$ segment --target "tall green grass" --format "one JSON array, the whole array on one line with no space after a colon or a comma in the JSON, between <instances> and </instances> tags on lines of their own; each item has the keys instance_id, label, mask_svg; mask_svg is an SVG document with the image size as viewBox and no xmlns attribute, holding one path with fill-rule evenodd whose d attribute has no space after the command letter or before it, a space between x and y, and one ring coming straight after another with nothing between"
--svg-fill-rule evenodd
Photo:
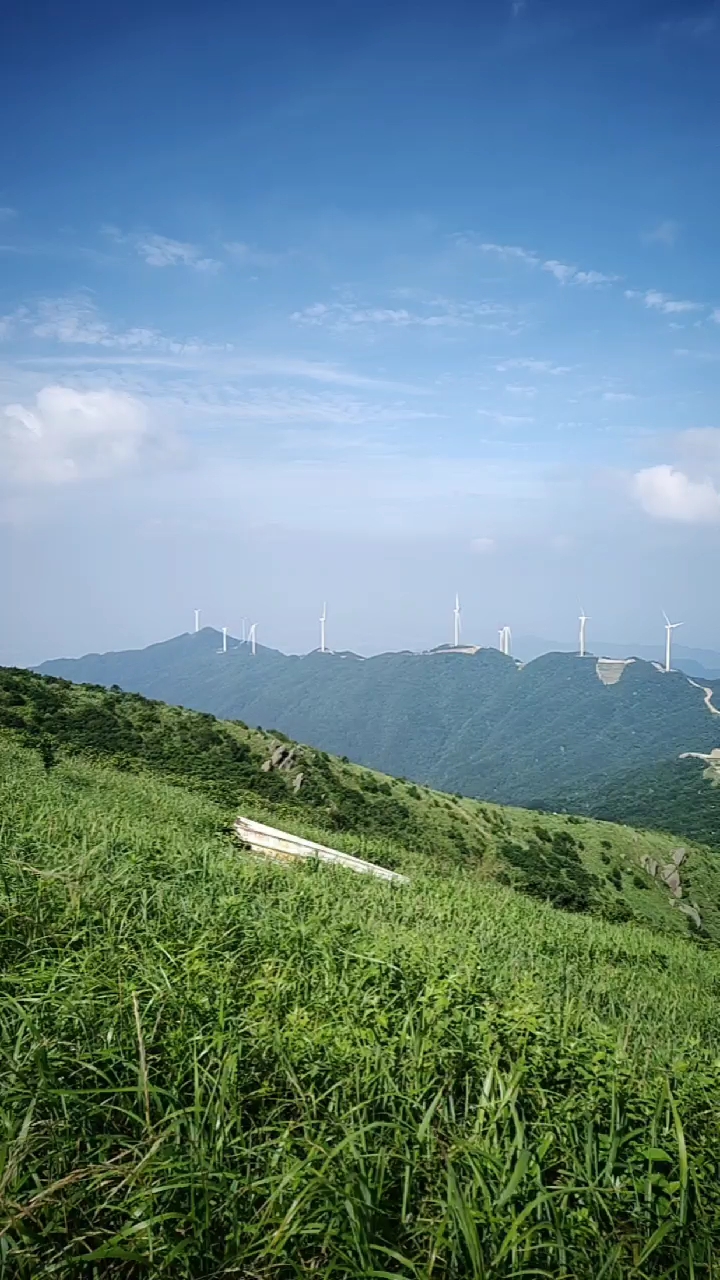
<instances>
[{"instance_id":1,"label":"tall green grass","mask_svg":"<svg viewBox=\"0 0 720 1280\"><path fill-rule=\"evenodd\" d=\"M229 816L212 801L151 778L73 759L46 773L36 753L0 747L1 954L0 1035L0 1277L241 1277L271 1280L302 1276L438 1278L548 1276L574 1278L712 1277L720 1266L720 963L716 954L682 941L558 911L459 873L425 875L418 864L409 886L392 886L327 867L279 868L244 855L222 829Z\"/></svg>"}]
</instances>

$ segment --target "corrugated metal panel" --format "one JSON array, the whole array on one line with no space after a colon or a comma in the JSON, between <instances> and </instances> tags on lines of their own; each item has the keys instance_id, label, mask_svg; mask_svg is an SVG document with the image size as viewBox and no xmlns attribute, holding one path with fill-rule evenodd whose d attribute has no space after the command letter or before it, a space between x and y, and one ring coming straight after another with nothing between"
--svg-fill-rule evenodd
<instances>
[{"instance_id":1,"label":"corrugated metal panel","mask_svg":"<svg viewBox=\"0 0 720 1280\"><path fill-rule=\"evenodd\" d=\"M348 854L291 834L244 817L239 817L234 824L237 833L244 843L256 851L281 860L292 858L316 859L320 861L340 865L359 873L370 874L383 879L408 884L408 877Z\"/></svg>"}]
</instances>

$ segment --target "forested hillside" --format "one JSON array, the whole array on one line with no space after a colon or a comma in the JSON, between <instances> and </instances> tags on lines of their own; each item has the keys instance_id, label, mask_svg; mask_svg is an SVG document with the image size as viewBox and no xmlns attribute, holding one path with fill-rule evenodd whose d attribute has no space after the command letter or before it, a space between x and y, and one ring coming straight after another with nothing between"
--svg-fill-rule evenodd
<instances>
[{"instance_id":1,"label":"forested hillside","mask_svg":"<svg viewBox=\"0 0 720 1280\"><path fill-rule=\"evenodd\" d=\"M564 807L571 811L641 827L652 827L673 832L720 848L720 788L717 784L717 774L698 759L679 759L662 762L655 766L627 771L601 786L577 791L565 799Z\"/></svg>"},{"instance_id":2,"label":"forested hillside","mask_svg":"<svg viewBox=\"0 0 720 1280\"><path fill-rule=\"evenodd\" d=\"M565 796L596 786L631 769L653 765L688 751L709 751L720 742L720 717L707 710L704 692L679 671L666 674L639 660L628 665L618 683L608 687L598 679L595 660L570 654L547 654L522 667L492 648L472 654L384 654L372 658L316 653L297 658L259 647L256 656L233 641L227 654L220 653L220 635L209 629L142 650L47 663L41 670L70 679L112 685L250 723L276 726L291 737L388 773L400 774L429 785L503 803L557 807Z\"/></svg>"}]
</instances>

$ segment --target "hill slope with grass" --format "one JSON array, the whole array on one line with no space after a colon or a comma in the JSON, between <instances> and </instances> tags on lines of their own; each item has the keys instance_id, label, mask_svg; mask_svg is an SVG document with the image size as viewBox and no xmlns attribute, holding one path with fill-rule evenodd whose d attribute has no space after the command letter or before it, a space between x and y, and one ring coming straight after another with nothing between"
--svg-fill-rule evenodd
<instances>
[{"instance_id":1,"label":"hill slope with grass","mask_svg":"<svg viewBox=\"0 0 720 1280\"><path fill-rule=\"evenodd\" d=\"M384 776L272 733L156 702L99 686L81 686L19 670L0 670L0 729L36 750L50 771L65 756L93 757L126 772L146 771L208 797L228 810L228 824L239 811L304 835L303 823L322 830L329 845L346 835L345 850L398 870L422 858L436 868L457 867L511 884L527 893L567 909L597 914L609 920L633 920L684 935L690 928L720 941L720 862L703 845L683 846L679 887L672 872L679 842L673 836L599 824L580 817L538 814L431 791L407 781Z\"/></svg>"},{"instance_id":2,"label":"hill slope with grass","mask_svg":"<svg viewBox=\"0 0 720 1280\"><path fill-rule=\"evenodd\" d=\"M652 928L609 922L585 911L562 911L497 881L509 841L532 873L532 846L566 876L565 893L582 894L585 874L606 855L622 863L643 850L666 856L669 840L600 824L498 809L421 791L254 731L125 696L2 671L0 682L0 1037L3 1138L0 1186L0 1270L13 1279L246 1276L266 1280L297 1276L509 1279L530 1273L576 1280L713 1276L720 1256L720 962L716 948L683 935L676 911L659 912ZM280 867L247 855L228 831L237 809L406 869L411 883L396 886L323 865ZM348 824L347 791L365 795L359 829ZM712 857L691 847L693 875L712 875ZM651 882L637 896L665 902Z\"/></svg>"},{"instance_id":3,"label":"hill slope with grass","mask_svg":"<svg viewBox=\"0 0 720 1280\"><path fill-rule=\"evenodd\" d=\"M300 658L259 647L255 657L233 641L227 654L220 653L220 634L209 629L140 650L45 663L41 671L69 679L111 685L226 717L277 727L290 736L388 773L404 775L424 784L506 804L558 806L566 795L603 783L630 769L647 767L687 751L709 751L720 742L720 717L708 711L704 691L679 672L662 673L651 663L638 660L628 665L618 683L608 686L598 679L595 660L564 653L546 654L522 667L492 648L471 653L390 653L363 660L354 655L312 653Z\"/></svg>"}]
</instances>

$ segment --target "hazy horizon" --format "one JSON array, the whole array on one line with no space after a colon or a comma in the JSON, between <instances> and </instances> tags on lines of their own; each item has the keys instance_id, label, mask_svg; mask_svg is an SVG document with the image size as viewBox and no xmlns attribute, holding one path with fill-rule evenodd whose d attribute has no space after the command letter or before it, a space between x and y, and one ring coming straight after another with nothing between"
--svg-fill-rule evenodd
<instances>
[{"instance_id":1,"label":"hazy horizon","mask_svg":"<svg viewBox=\"0 0 720 1280\"><path fill-rule=\"evenodd\" d=\"M591 616L590 633L616 644L663 645L662 609L683 622L682 645L720 650L720 598L715 587L720 526L720 283L717 236L720 15L714 2L633 0L579 8L565 0L397 1L312 0L304 6L130 0L115 12L80 1L59 9L9 6L0 53L0 591L0 662L30 665L57 656L142 646L190 627L195 606L218 627L256 619L261 642L293 652L314 648L323 599L332 646L368 651L429 648L450 639L455 591L462 596L465 638L491 645L505 623L515 634L574 638L580 607Z\"/></svg>"},{"instance_id":2,"label":"hazy horizon","mask_svg":"<svg viewBox=\"0 0 720 1280\"><path fill-rule=\"evenodd\" d=\"M664 639L651 646L636 642L621 642L598 639L594 641L588 636L587 654L593 657L636 657L648 659L664 657ZM527 662L544 653L554 652L577 653L577 639L547 639L539 636L522 634L513 638L513 656L523 662ZM27 666L37 667L57 659L77 659L91 656L100 652L106 653L135 651L194 635L194 627L173 634L152 639L145 645L129 645L125 650L114 646L105 651L90 650L74 653L54 654ZM435 645L403 646L364 651L352 644L331 644L328 639L328 652L341 654L350 652L362 657L372 657L390 653L405 652L424 653L444 644L451 645L452 637ZM720 667L720 651L683 645L675 639L673 643L673 656L680 661L709 662L712 668ZM319 642L304 649L295 649L268 642L267 638L257 635L257 645L290 656L305 656L319 650ZM471 636L461 638L461 645L477 645L481 648L498 648L498 640L479 640ZM222 640L222 628L201 620L200 633L212 633L220 646ZM230 651L243 643L241 626L236 635L228 628L227 641Z\"/></svg>"}]
</instances>

